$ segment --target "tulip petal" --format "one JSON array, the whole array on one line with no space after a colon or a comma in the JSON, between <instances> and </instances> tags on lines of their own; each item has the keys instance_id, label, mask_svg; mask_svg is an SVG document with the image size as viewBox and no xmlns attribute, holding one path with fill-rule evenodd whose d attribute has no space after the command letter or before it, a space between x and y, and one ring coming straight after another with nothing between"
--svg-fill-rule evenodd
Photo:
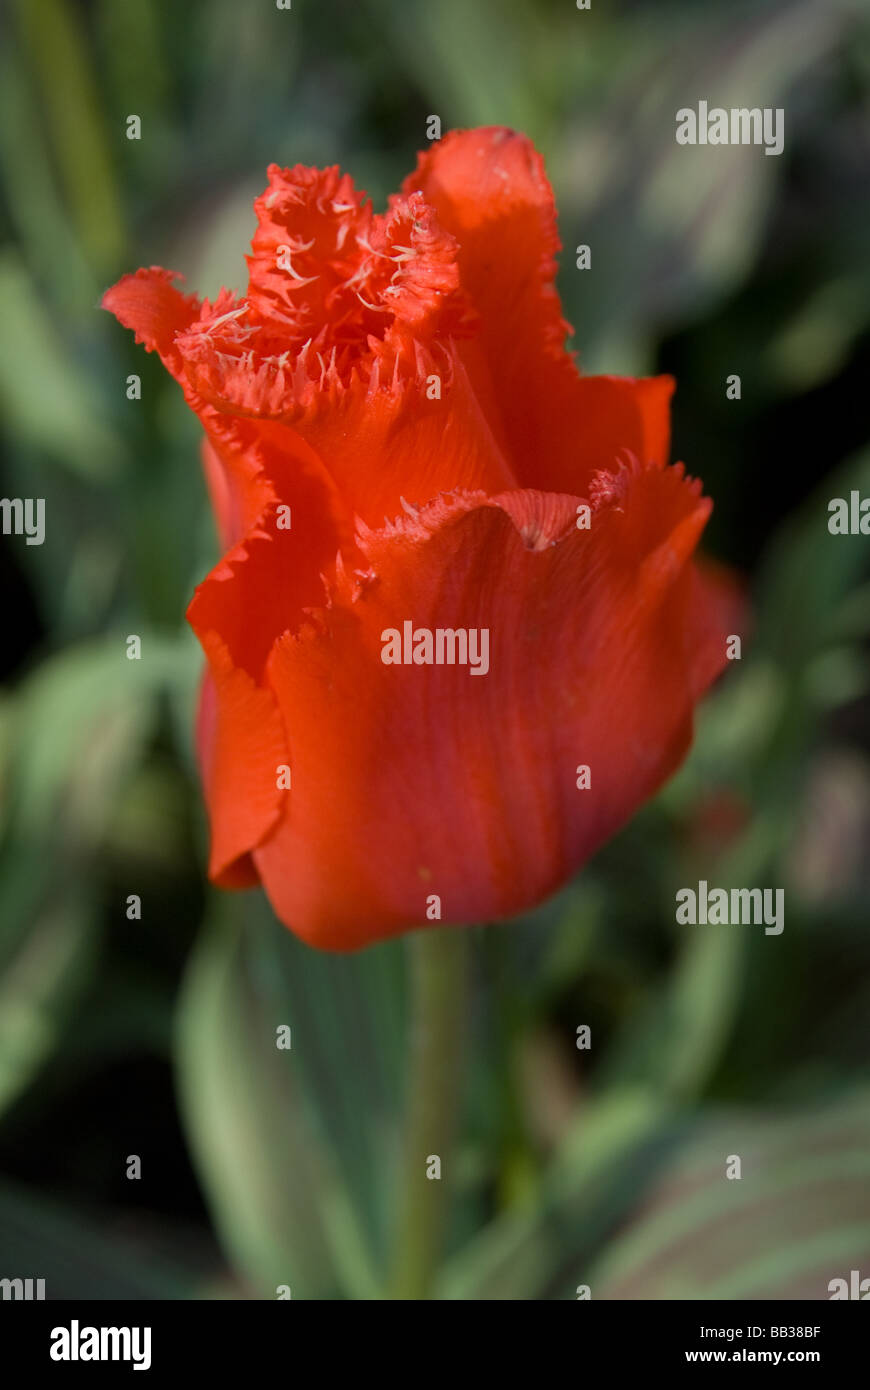
<instances>
[{"instance_id":1,"label":"tulip petal","mask_svg":"<svg viewBox=\"0 0 870 1390\"><path fill-rule=\"evenodd\" d=\"M237 861L257 844L276 820L286 791L277 789L277 767L288 764L284 733L274 696L264 681L265 665L277 635L298 628L307 605L322 605L326 592L320 569L325 563L334 570L335 548L323 550L324 530L317 525L316 510L297 509L295 529L281 530L276 523L277 507L266 511L255 528L225 556L196 591L186 614L200 641L209 664L209 676L201 696L198 741L211 827L210 875L226 887L249 880Z\"/></svg>"},{"instance_id":2,"label":"tulip petal","mask_svg":"<svg viewBox=\"0 0 870 1390\"><path fill-rule=\"evenodd\" d=\"M201 640L210 666L202 688L197 733L197 742L211 832L209 876L223 887L243 887L251 883L251 863L246 854L261 840L277 820L285 792L278 788L278 768L288 763L283 728L275 699L270 691L257 686L244 668L235 665L225 645L212 631Z\"/></svg>"},{"instance_id":3,"label":"tulip petal","mask_svg":"<svg viewBox=\"0 0 870 1390\"><path fill-rule=\"evenodd\" d=\"M196 295L185 295L171 284L174 279L182 278L175 272L151 266L126 275L103 295L101 306L113 314L123 326L134 331L136 342L143 344L147 351L157 351L164 365L176 379L180 379L184 367L174 343L176 336L190 327L199 316L202 307Z\"/></svg>"},{"instance_id":4,"label":"tulip petal","mask_svg":"<svg viewBox=\"0 0 870 1390\"><path fill-rule=\"evenodd\" d=\"M233 410L284 431L286 440L299 440L319 459L346 508L375 528L402 510L402 498L418 506L451 489L498 491L516 485L516 478L481 404L481 400L454 342L438 343L416 377L404 382L381 379L377 372L367 384L355 376L346 387L324 381L323 395L300 407L296 404L290 371L265 361L255 376L241 360L228 370L225 354L198 335L196 341L184 340L182 344L191 389L221 412Z\"/></svg>"},{"instance_id":5,"label":"tulip petal","mask_svg":"<svg viewBox=\"0 0 870 1390\"><path fill-rule=\"evenodd\" d=\"M426 379L396 389L391 386L373 393L349 391L333 412L314 412L295 423L300 434L313 446L351 510L370 526L377 527L400 514L404 502L420 506L448 490L497 491L516 486L516 478L494 434L464 364L453 344L446 344L431 365L441 397L428 398Z\"/></svg>"},{"instance_id":6,"label":"tulip petal","mask_svg":"<svg viewBox=\"0 0 870 1390\"><path fill-rule=\"evenodd\" d=\"M525 136L498 126L449 133L420 156L416 171L405 180L404 191L420 190L437 213L441 224L457 238L461 281L479 315L481 344L503 421L503 434L510 442L514 472L521 486L586 493L593 471L614 467L626 450L643 464L665 465L669 443L669 402L674 383L670 377L643 379L580 376L564 341L572 330L563 318L555 281L559 242L554 198L541 157ZM480 391L489 395L489 385L480 383Z\"/></svg>"},{"instance_id":7,"label":"tulip petal","mask_svg":"<svg viewBox=\"0 0 870 1390\"><path fill-rule=\"evenodd\" d=\"M232 547L249 532L268 505L276 500L274 490L264 476L260 467L247 451L240 454L223 447L217 439L206 436L203 440L201 450L203 468L220 540L224 548ZM243 473L247 475L242 483L239 476Z\"/></svg>"},{"instance_id":8,"label":"tulip petal","mask_svg":"<svg viewBox=\"0 0 870 1390\"><path fill-rule=\"evenodd\" d=\"M124 326L134 331L136 341L145 345L147 351L156 351L167 370L182 386L189 406L198 414L207 436L202 455L208 486L217 512L219 532L225 544L239 540L270 501L275 501L275 492L262 469L262 459L253 450L250 429L244 438L241 425L218 413L212 405L199 399L190 386L177 340L204 319L209 322L220 317L232 300L230 292L222 290L214 306L198 300L195 295L184 295L172 283L178 274L155 266L125 276L104 294L101 304Z\"/></svg>"},{"instance_id":9,"label":"tulip petal","mask_svg":"<svg viewBox=\"0 0 870 1390\"><path fill-rule=\"evenodd\" d=\"M679 467L648 472L634 465L595 482L591 530L575 526L577 498L522 491L496 497L454 494L362 540L371 574L339 583L332 605L275 645L266 670L286 727L293 781L279 821L252 854L276 913L304 939L324 948L351 949L427 921L427 899L437 893L444 923L482 921L519 912L554 889L618 828L680 762L690 741L694 697L724 663L724 637L707 635L718 611L697 586L692 555L710 507ZM384 665L383 634L410 620L415 628L489 629L488 674L473 675L468 665ZM592 789L577 790L577 765L591 766Z\"/></svg>"},{"instance_id":10,"label":"tulip petal","mask_svg":"<svg viewBox=\"0 0 870 1390\"><path fill-rule=\"evenodd\" d=\"M730 638L746 636L748 616L745 588L730 569L701 554L692 567L692 617L689 630L692 634L691 668L693 679L693 694L697 700L701 697L722 669L722 633L727 644Z\"/></svg>"},{"instance_id":11,"label":"tulip petal","mask_svg":"<svg viewBox=\"0 0 870 1390\"><path fill-rule=\"evenodd\" d=\"M477 330L459 283L455 244L419 193L392 199L388 214L374 216L348 178L333 170L269 168L269 188L255 204L259 223L254 237L247 299L221 300L212 312L205 309L178 337L175 347L183 360L186 384L210 433L221 415L239 430L268 423L303 442L318 457L349 512L375 527L399 514L403 499L420 505L449 488L501 490L517 483L500 441L493 434L483 399L457 346ZM470 346L468 363L478 360Z\"/></svg>"}]
</instances>

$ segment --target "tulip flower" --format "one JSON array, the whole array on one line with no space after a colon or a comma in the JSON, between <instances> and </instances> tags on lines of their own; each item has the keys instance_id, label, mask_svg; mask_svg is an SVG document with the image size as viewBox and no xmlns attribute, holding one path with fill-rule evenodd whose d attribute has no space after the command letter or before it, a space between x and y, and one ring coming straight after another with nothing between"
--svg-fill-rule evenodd
<instances>
[{"instance_id":1,"label":"tulip flower","mask_svg":"<svg viewBox=\"0 0 870 1390\"><path fill-rule=\"evenodd\" d=\"M451 132L426 150L385 213L376 213L339 169L271 168L256 213L247 291L200 302L157 267L126 276L104 296L104 305L163 361L203 426L205 473L225 554L196 591L187 613L207 659L197 739L211 830L210 877L225 888L262 883L279 919L315 947L349 950L418 926L501 919L530 908L565 882L675 772L690 746L695 704L723 667L736 613L730 584L695 559L712 503L669 455L671 379L582 375L571 353L554 280L558 247L553 196L539 156L526 138L505 128Z\"/></svg>"}]
</instances>

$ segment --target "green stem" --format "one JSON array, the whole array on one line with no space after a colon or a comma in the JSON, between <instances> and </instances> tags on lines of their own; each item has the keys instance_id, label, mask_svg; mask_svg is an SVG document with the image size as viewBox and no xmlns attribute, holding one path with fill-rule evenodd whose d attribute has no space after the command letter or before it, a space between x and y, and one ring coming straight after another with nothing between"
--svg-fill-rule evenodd
<instances>
[{"instance_id":1,"label":"green stem","mask_svg":"<svg viewBox=\"0 0 870 1390\"><path fill-rule=\"evenodd\" d=\"M461 1095L461 1068L467 989L468 928L426 928L408 940L411 952L412 1031L410 1044L409 1079L402 1178L390 1295L397 1300L427 1299L439 1259L449 1214L453 1172L453 1139ZM433 1156L440 1160L441 1179L427 1176Z\"/></svg>"}]
</instances>

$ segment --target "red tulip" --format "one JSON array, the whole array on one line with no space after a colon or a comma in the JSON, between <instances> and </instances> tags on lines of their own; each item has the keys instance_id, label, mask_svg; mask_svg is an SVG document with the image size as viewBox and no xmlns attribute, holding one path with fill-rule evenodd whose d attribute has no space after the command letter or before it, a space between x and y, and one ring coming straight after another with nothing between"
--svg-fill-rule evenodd
<instances>
[{"instance_id":1,"label":"red tulip","mask_svg":"<svg viewBox=\"0 0 870 1390\"><path fill-rule=\"evenodd\" d=\"M557 238L553 197L539 156L525 137L497 128L452 133L428 149L385 214L375 214L340 171L269 167L269 189L258 199L247 296L221 291L214 305L180 293L170 273L153 267L122 278L103 303L161 358L203 424L206 474L226 554L196 592L187 613L209 661L197 732L212 834L209 875L224 887L261 881L279 917L310 944L351 949L435 919L454 924L503 917L527 909L562 884L677 768L690 745L694 704L723 666L735 610L729 584L699 568L692 557L712 506L679 465L668 466L670 380L581 376L563 344L567 333L554 283Z\"/></svg>"}]
</instances>

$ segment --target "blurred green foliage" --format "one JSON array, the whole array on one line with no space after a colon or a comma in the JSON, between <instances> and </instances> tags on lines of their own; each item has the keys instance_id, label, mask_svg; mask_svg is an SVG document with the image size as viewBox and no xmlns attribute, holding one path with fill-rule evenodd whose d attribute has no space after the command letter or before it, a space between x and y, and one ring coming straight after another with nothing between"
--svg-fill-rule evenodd
<instances>
[{"instance_id":1,"label":"blurred green foliage","mask_svg":"<svg viewBox=\"0 0 870 1390\"><path fill-rule=\"evenodd\" d=\"M296 1297L378 1297L393 1229L407 1030L405 942L346 958L317 956L278 927L259 893L222 897L204 888L205 829L190 740L200 657L182 612L217 553L198 466L197 426L157 364L95 306L108 283L142 263L176 267L201 294L242 285L252 207L269 162L341 163L380 205L413 163L431 112L448 127L501 122L525 130L546 155L567 249L559 280L585 371L676 371L675 447L717 502L710 534L715 553L745 570L755 619L752 643L702 710L693 756L673 782L561 895L521 922L471 929L474 976L456 1202L436 1294L444 1298L572 1298L582 1282L598 1297L826 1297L828 1279L870 1264L870 1034L868 667L870 572L867 538L828 535L827 499L870 490L866 403L870 277L865 247L870 201L870 15L866 4L819 0L778 3L611 3L580 12L566 0L337 0L268 4L21 0L7 8L0 51L0 403L4 417L3 495L45 497L50 526L43 547L3 538L5 684L0 702L0 1160L0 1273L46 1276L51 1297L270 1297L286 1282ZM673 142L674 111L703 97L714 104L785 107L786 153L767 159L758 148L682 149ZM673 893L696 881L785 886L786 932L677 928ZM276 1024L294 1026L293 1052L274 1049ZM142 1182L124 1181L127 1154L143 1155ZM730 1153L743 1155L742 1181L722 1180ZM742 374L743 400L725 401L728 373ZM574 269L576 244L592 246L592 271ZM142 636L142 661L124 659L129 632ZM126 400L125 379L142 375L142 402ZM131 892L143 897L142 922L125 917ZM141 116L142 140L126 140L127 115ZM581 1023L592 1026L592 1051L574 1047Z\"/></svg>"}]
</instances>

